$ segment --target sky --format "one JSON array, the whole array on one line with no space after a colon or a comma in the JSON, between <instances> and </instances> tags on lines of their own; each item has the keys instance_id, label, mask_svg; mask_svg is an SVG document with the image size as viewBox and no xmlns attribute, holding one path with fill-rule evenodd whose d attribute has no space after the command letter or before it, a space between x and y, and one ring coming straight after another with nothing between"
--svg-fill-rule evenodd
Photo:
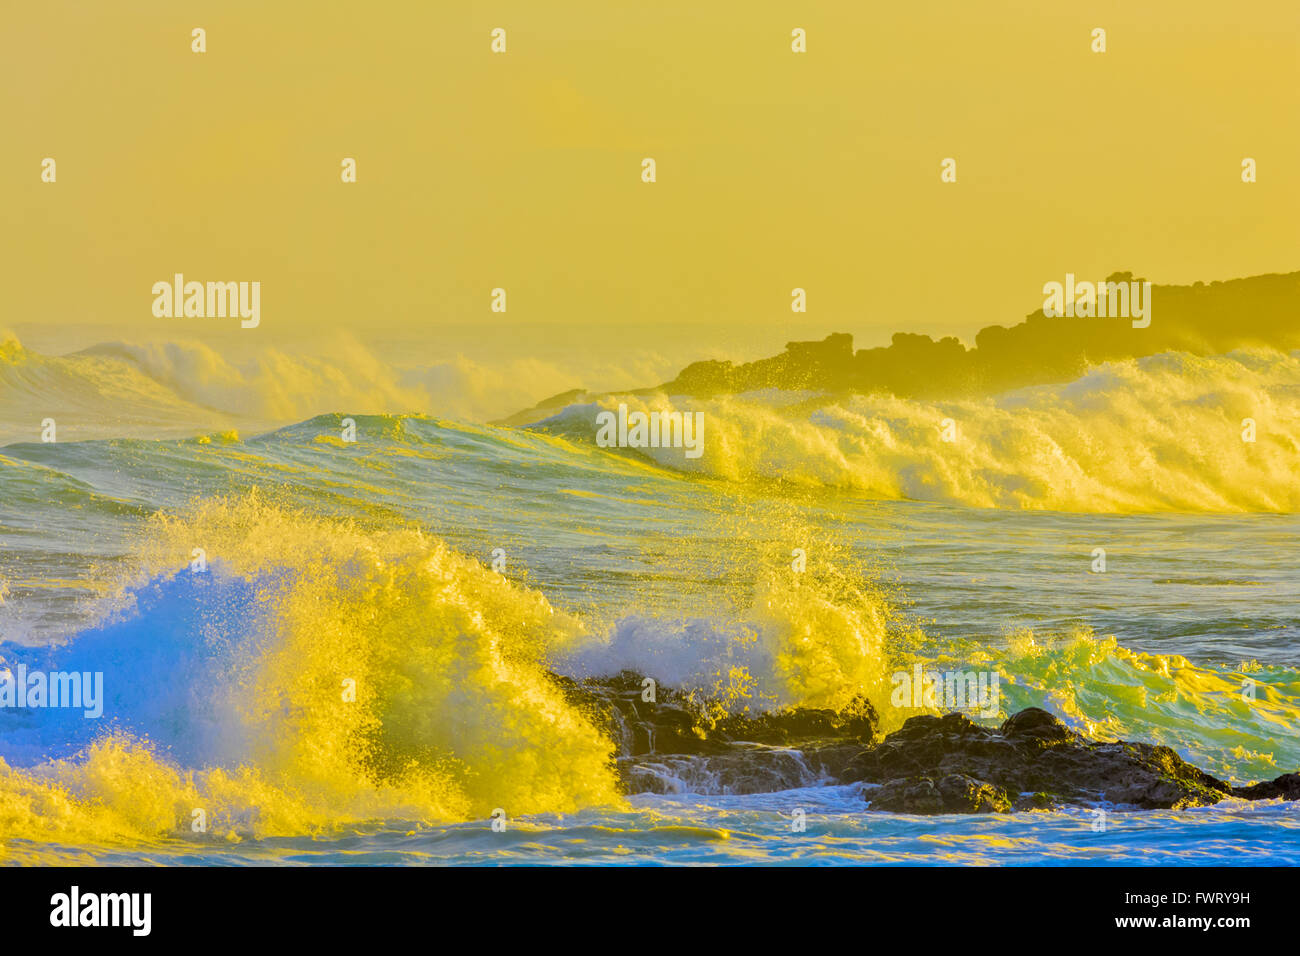
<instances>
[{"instance_id":1,"label":"sky","mask_svg":"<svg viewBox=\"0 0 1300 956\"><path fill-rule=\"evenodd\" d=\"M772 355L788 341L850 331L861 346L885 343L895 330L972 338L985 324L1013 324L1041 305L1044 282L1128 270L1162 284L1296 270L1300 236L1300 7L1294 0L1094 2L927 0L915 3L538 0L311 3L42 0L0 12L0 262L4 263L0 327L54 353L105 341L195 339L229 355L342 340L406 360L556 358L654 374L697 358ZM193 281L261 281L262 324L246 331L233 320L155 318L151 286L180 272ZM807 313L791 312L791 289L807 290ZM1258 182L1241 182L1242 158L1256 159ZM357 183L340 181L343 158L356 158ZM192 53L192 28L206 29L207 53ZM492 289L506 289L507 313L491 312ZM940 182L940 163L955 158L957 182ZM43 158L57 160L57 182L41 182ZM792 29L806 30L807 53L791 52ZM506 30L506 53L492 53L492 29ZM643 158L655 158L657 182L642 182ZM1106 29L1106 53L1091 51L1095 27Z\"/></svg>"}]
</instances>

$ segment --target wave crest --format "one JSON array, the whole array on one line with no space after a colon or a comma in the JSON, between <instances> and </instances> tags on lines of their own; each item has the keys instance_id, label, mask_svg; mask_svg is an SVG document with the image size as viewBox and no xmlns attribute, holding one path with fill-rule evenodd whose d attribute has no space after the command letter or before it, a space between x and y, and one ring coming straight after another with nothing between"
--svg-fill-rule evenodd
<instances>
[{"instance_id":1,"label":"wave crest","mask_svg":"<svg viewBox=\"0 0 1300 956\"><path fill-rule=\"evenodd\" d=\"M535 427L593 436L595 411L625 402L631 410L704 412L703 456L689 460L679 448L647 448L639 452L670 469L740 482L779 481L803 486L842 488L885 499L915 499L982 507L1116 513L1167 511L1206 512L1297 512L1300 504L1300 352L1241 351L1211 358L1176 352L1102 365L1068 385L1033 387L979 400L925 402L886 395L805 397L758 394L699 399L617 396L599 405L574 406ZM1255 441L1243 441L1244 419L1255 421Z\"/></svg>"}]
</instances>

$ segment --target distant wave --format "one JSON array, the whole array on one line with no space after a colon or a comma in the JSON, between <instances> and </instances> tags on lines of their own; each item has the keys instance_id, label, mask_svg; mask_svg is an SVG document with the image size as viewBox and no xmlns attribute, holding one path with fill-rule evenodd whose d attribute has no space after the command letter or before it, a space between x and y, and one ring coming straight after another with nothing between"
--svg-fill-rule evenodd
<instances>
[{"instance_id":1,"label":"distant wave","mask_svg":"<svg viewBox=\"0 0 1300 956\"><path fill-rule=\"evenodd\" d=\"M329 342L317 356L268 348L245 361L234 361L201 342L102 343L66 356L49 356L24 348L15 336L0 331L0 444L36 438L42 418L53 417L62 430L62 441L123 437L176 437L214 430L261 431L331 412L350 414L428 414L479 422L504 415L579 383L574 371L541 360L517 359L490 366L456 355L432 364L403 368L382 360L361 345L345 338ZM584 373L607 381L629 382L664 372L660 362L644 362L628 370L610 367L584 368Z\"/></svg>"},{"instance_id":2,"label":"distant wave","mask_svg":"<svg viewBox=\"0 0 1300 956\"><path fill-rule=\"evenodd\" d=\"M773 390L707 398L638 393L571 405L530 428L592 446L598 411L626 403L631 409L691 410L705 414L703 456L687 459L680 448L634 451L668 470L735 482L778 482L810 488L843 489L882 499L913 499L988 508L1044 509L1094 513L1187 512L1300 513L1300 353L1245 349L1214 357L1175 352L1098 365L1071 383L1030 387L983 398L934 402L886 395L824 394ZM514 394L537 394L529 383L550 373L522 368L489 370L468 364L400 373L359 351L350 366L268 352L246 366L233 365L204 345L105 345L57 359L28 352L12 338L0 342L0 442L38 439L42 418L56 418L60 441L117 437L164 438L216 432L246 435L331 412L393 419L433 414L445 420L475 418L457 413L492 401L483 395L512 377ZM519 430L485 425L485 430L508 444ZM1241 440L1245 419L1255 422L1255 442ZM945 441L944 420L951 420L951 441Z\"/></svg>"},{"instance_id":3,"label":"distant wave","mask_svg":"<svg viewBox=\"0 0 1300 956\"><path fill-rule=\"evenodd\" d=\"M713 398L612 396L597 403L572 406L533 427L577 438L594 439L596 412L625 402L631 410L691 410L705 413L704 455L687 459L680 448L648 448L639 452L666 468L735 482L778 481L798 485L847 489L883 499L914 499L984 507L1115 513L1167 511L1206 512L1300 512L1300 352L1238 351L1208 358L1178 352L1100 365L1070 384L1025 388L989 398L931 403L885 395L815 396L768 392ZM1243 420L1255 421L1256 441L1243 441ZM952 441L944 441L943 420L952 419Z\"/></svg>"}]
</instances>

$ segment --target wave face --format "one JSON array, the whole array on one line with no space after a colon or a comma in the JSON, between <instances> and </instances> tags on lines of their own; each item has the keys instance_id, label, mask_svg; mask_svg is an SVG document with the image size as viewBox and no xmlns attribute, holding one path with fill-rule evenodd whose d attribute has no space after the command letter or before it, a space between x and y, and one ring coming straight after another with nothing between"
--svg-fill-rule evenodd
<instances>
[{"instance_id":1,"label":"wave face","mask_svg":"<svg viewBox=\"0 0 1300 956\"><path fill-rule=\"evenodd\" d=\"M767 392L710 399L617 396L598 405L573 406L536 427L594 439L596 412L625 403L631 411L688 411L704 413L703 455L692 460L679 448L646 448L640 453L671 469L737 482L779 481L801 486L846 489L881 499L935 501L985 508L1044 509L1091 513L1182 512L1300 512L1300 354L1261 351L1206 357L1175 353L1101 365L1069 385L1032 387L985 399L929 403L886 396L819 397ZM1255 441L1243 441L1246 418L1254 421Z\"/></svg>"}]
</instances>

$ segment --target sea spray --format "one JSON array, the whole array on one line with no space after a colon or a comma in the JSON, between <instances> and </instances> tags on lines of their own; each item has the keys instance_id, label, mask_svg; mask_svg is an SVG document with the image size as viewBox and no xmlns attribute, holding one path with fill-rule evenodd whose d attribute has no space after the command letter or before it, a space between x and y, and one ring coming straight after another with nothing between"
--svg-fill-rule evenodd
<instances>
[{"instance_id":1,"label":"sea spray","mask_svg":"<svg viewBox=\"0 0 1300 956\"><path fill-rule=\"evenodd\" d=\"M588 634L557 658L557 671L579 677L634 671L693 696L703 720L739 713L760 713L797 707L842 710L864 697L882 714L882 726L893 730L901 721L888 706L891 642L905 629L889 589L861 570L846 551L823 540L813 561L798 572L774 559L779 546L775 539L730 572L753 577L734 608L716 607L713 615L673 620L630 613L611 623L603 634ZM804 540L807 530L792 526L786 530L791 540ZM772 532L781 519L770 515L766 531Z\"/></svg>"},{"instance_id":2,"label":"sea spray","mask_svg":"<svg viewBox=\"0 0 1300 956\"><path fill-rule=\"evenodd\" d=\"M105 715L118 730L66 756L26 769L0 765L0 829L12 836L67 841L184 837L193 808L203 808L214 833L231 837L299 834L392 819L433 822L486 817L498 806L515 815L573 810L620 800L610 765L612 744L564 700L546 669L545 656L581 631L578 622L554 611L539 593L523 590L417 530L375 531L278 508L257 497L204 502L185 515L159 515L149 523L135 613L102 625L108 676L151 683L151 695L110 700ZM186 566L196 540L208 554L208 571L196 576ZM94 630L73 643L80 653L92 653L98 640ZM358 688L352 701L340 689L348 679Z\"/></svg>"}]
</instances>

